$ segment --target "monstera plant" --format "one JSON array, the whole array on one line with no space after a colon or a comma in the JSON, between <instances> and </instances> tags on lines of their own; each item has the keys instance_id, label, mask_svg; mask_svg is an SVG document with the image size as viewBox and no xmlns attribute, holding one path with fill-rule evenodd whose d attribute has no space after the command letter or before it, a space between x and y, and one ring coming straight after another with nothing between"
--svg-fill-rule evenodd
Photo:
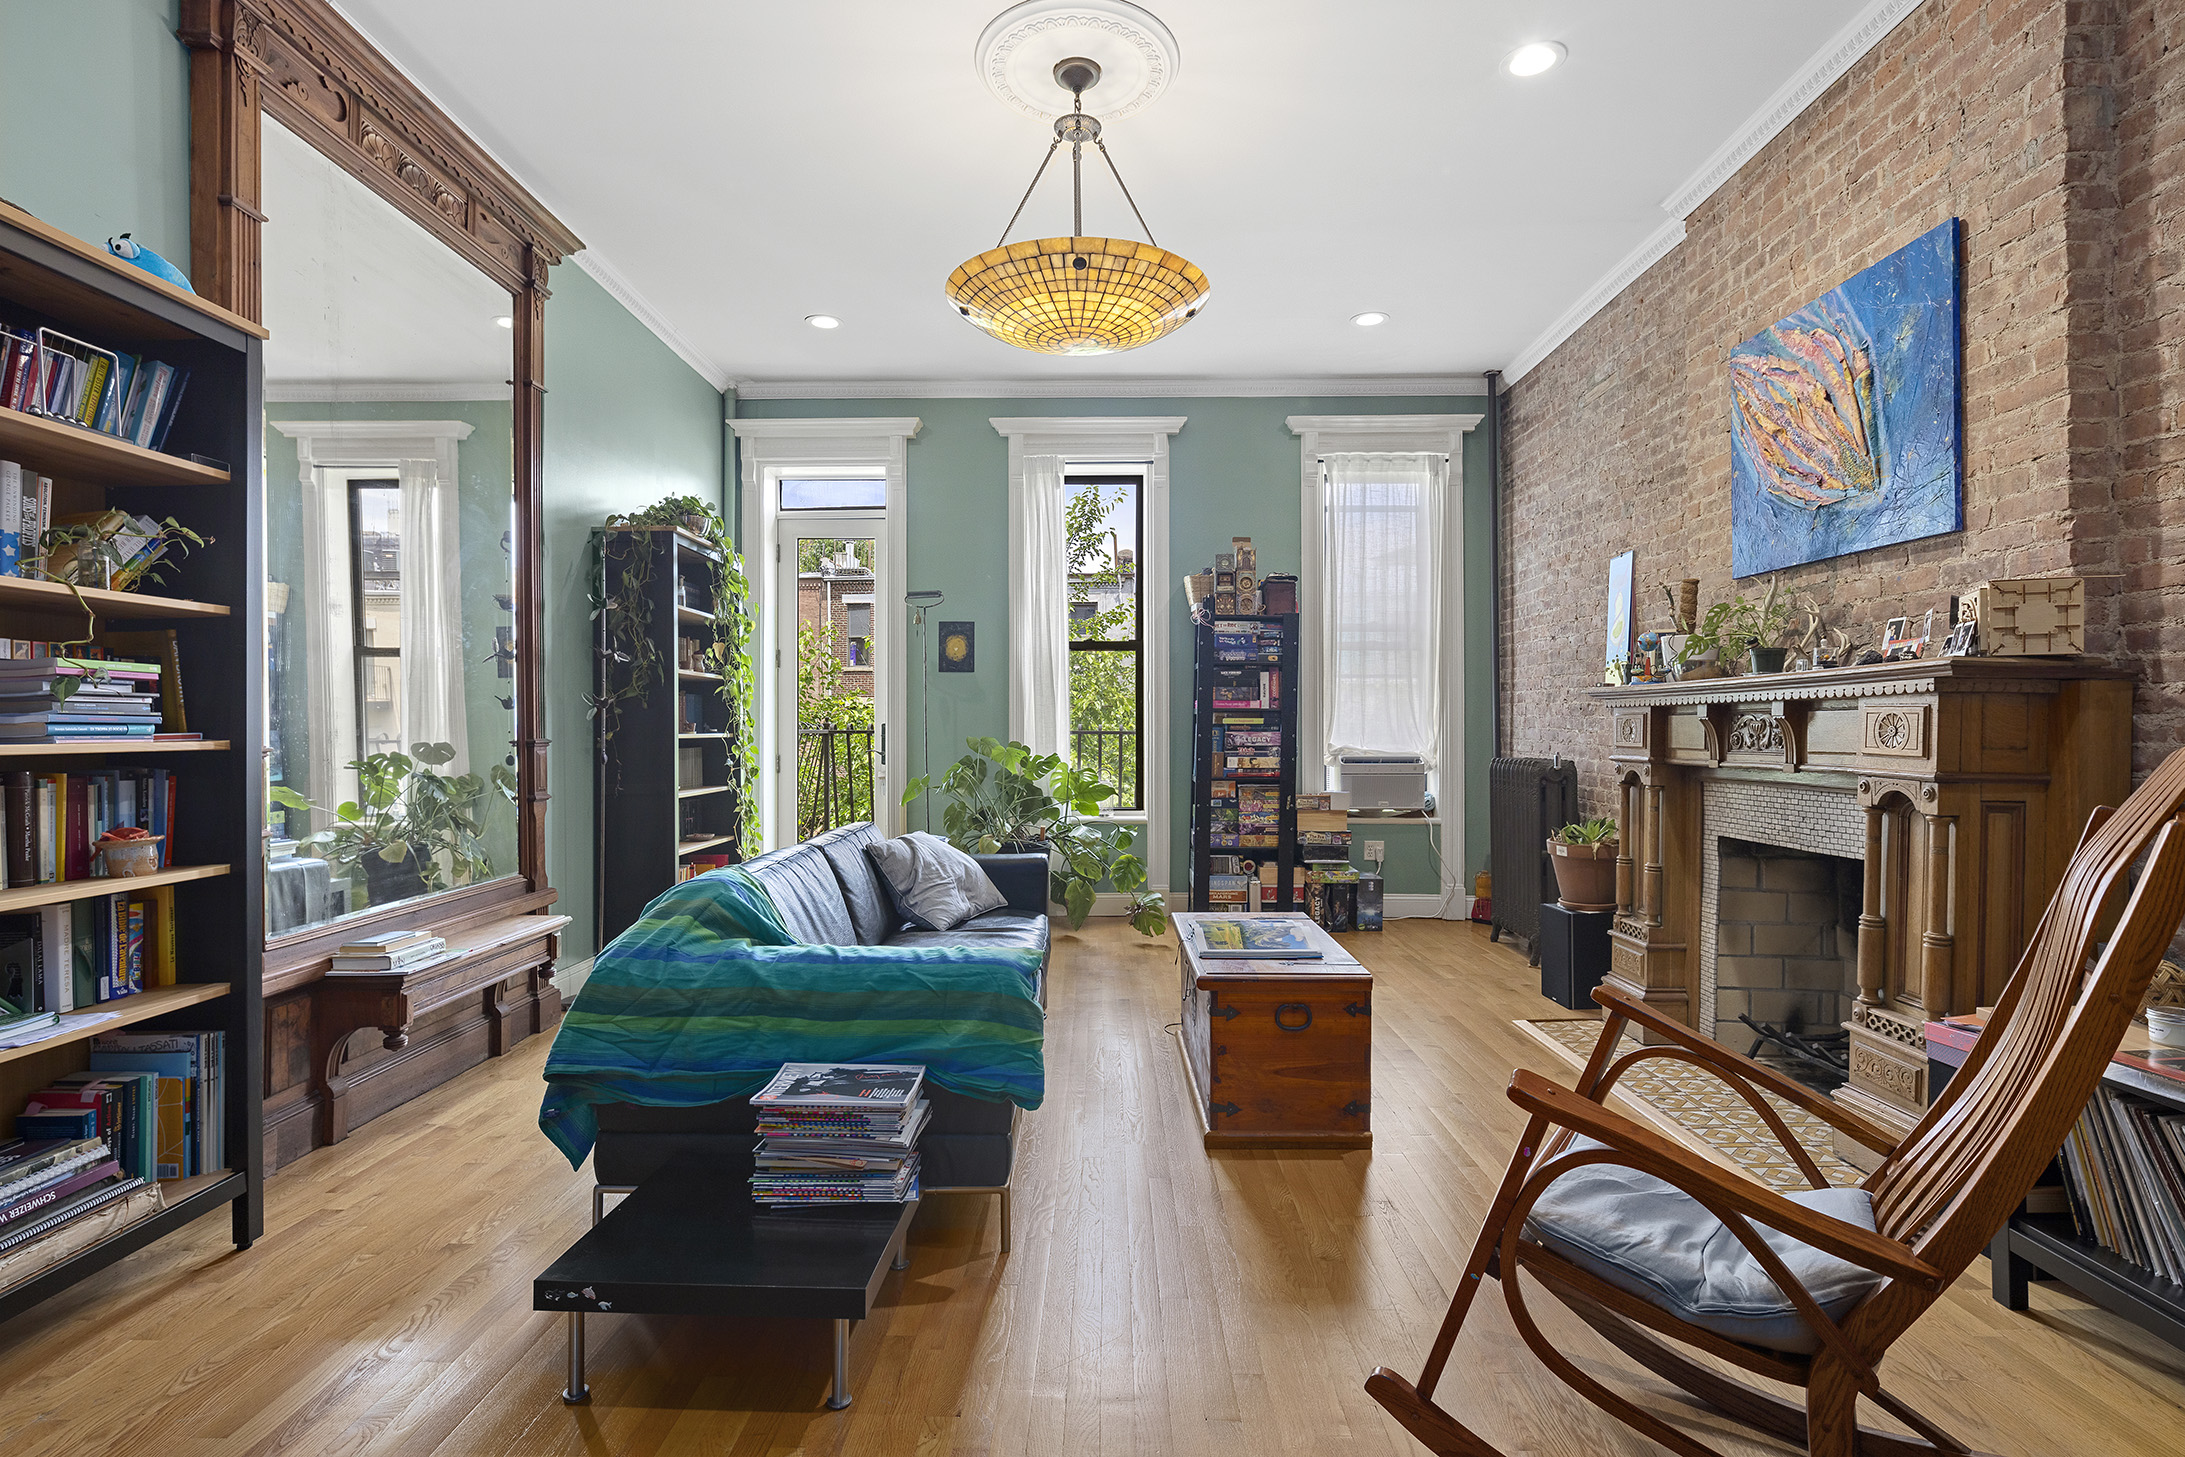
<instances>
[{"instance_id":1,"label":"monstera plant","mask_svg":"<svg viewBox=\"0 0 2185 1457\"><path fill-rule=\"evenodd\" d=\"M1153 937L1167 929L1168 913L1162 896L1146 887L1144 861L1130 849L1136 834L1131 826L1098 821L1101 805L1119 792L1092 772L1076 769L1059 756L1036 754L1023 744L981 737L966 741L970 751L947 769L937 788L948 797L941 816L949 842L970 853L989 854L1018 849L1043 850L1050 856L1050 897L1063 907L1068 928L1079 929L1091 914L1099 884L1105 880L1130 898L1127 914L1134 929ZM934 790L929 776L918 776L905 788L904 805Z\"/></svg>"},{"instance_id":2,"label":"monstera plant","mask_svg":"<svg viewBox=\"0 0 2185 1457\"><path fill-rule=\"evenodd\" d=\"M484 777L476 773L449 775L439 769L457 755L451 743L412 743L410 754L388 750L348 763L358 776L358 798L323 807L287 787L273 786L269 796L281 807L330 815L334 823L298 841L298 854L323 859L349 879L363 878L371 905L485 879L493 869L480 841L484 828L480 808L490 791L514 803L517 786L514 771L496 762Z\"/></svg>"}]
</instances>

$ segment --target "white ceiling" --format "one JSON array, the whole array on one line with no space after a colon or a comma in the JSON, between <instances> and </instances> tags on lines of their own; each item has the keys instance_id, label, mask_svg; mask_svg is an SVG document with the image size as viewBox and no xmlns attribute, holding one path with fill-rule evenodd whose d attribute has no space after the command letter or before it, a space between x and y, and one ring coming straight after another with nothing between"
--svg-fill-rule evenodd
<instances>
[{"instance_id":1,"label":"white ceiling","mask_svg":"<svg viewBox=\"0 0 2185 1457\"><path fill-rule=\"evenodd\" d=\"M513 370L513 333L494 322L511 313L511 295L388 202L269 117L263 124L261 205L268 218L261 246L264 317L271 335L264 352L268 395L273 399L505 398Z\"/></svg>"},{"instance_id":2,"label":"white ceiling","mask_svg":"<svg viewBox=\"0 0 2185 1457\"><path fill-rule=\"evenodd\" d=\"M1050 138L988 92L971 64L974 41L1006 0L653 0L603 9L595 0L340 0L345 13L587 242L586 267L633 297L678 348L719 381L996 380L1036 387L1147 377L1461 376L1507 366L1675 218L1662 205L1856 22L1909 0L1149 0L1180 42L1183 63L1163 98L1108 130L1109 146L1160 241L1209 273L1214 297L1198 319L1170 338L1125 355L1058 359L1007 348L962 322L943 302L942 283L956 263L993 245ZM1067 231L1067 183L1051 170L1016 237ZM1087 231L1135 234L1110 179L1087 172ZM1560 40L1569 59L1539 79L1513 79L1498 63L1521 42ZM840 316L842 328L822 333L801 322L816 311ZM1348 321L1368 308L1393 316L1370 331Z\"/></svg>"}]
</instances>

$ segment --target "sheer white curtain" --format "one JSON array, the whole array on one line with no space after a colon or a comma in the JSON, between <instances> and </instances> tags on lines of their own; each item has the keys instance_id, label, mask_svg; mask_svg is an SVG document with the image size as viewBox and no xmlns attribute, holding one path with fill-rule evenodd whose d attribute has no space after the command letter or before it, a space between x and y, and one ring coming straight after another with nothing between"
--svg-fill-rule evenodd
<instances>
[{"instance_id":1,"label":"sheer white curtain","mask_svg":"<svg viewBox=\"0 0 2185 1457\"><path fill-rule=\"evenodd\" d=\"M463 676L466 656L461 601L462 583L455 452L450 442L446 458L405 458L399 462L401 521L400 565L402 606L400 643L403 750L416 742L448 743L456 756L440 770L451 775L469 772L469 750Z\"/></svg>"},{"instance_id":2,"label":"sheer white curtain","mask_svg":"<svg viewBox=\"0 0 2185 1457\"><path fill-rule=\"evenodd\" d=\"M1442 570L1441 552L1448 477L1448 457L1436 454L1353 454L1324 456L1326 498L1323 602L1323 735L1328 763L1344 753L1419 753L1432 767L1441 754Z\"/></svg>"},{"instance_id":3,"label":"sheer white curtain","mask_svg":"<svg viewBox=\"0 0 2185 1457\"><path fill-rule=\"evenodd\" d=\"M303 577L301 591L290 596L291 621L300 616L305 634L304 687L308 728L307 752L310 798L331 806L357 797L357 773L345 766L357 757L357 734L348 471L313 466L305 449L300 473ZM327 828L321 816L314 814L314 829Z\"/></svg>"},{"instance_id":4,"label":"sheer white curtain","mask_svg":"<svg viewBox=\"0 0 2185 1457\"><path fill-rule=\"evenodd\" d=\"M1066 754L1069 718L1068 587L1065 554L1065 515L1067 499L1062 455L1023 455L1020 483L1009 500L1010 554L1010 736L1038 753Z\"/></svg>"}]
</instances>

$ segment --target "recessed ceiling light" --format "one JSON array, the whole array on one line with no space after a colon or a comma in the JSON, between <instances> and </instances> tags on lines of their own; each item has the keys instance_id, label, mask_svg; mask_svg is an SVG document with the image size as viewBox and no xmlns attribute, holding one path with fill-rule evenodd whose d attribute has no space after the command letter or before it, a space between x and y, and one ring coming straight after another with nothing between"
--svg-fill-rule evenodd
<instances>
[{"instance_id":1,"label":"recessed ceiling light","mask_svg":"<svg viewBox=\"0 0 2185 1457\"><path fill-rule=\"evenodd\" d=\"M1562 44L1555 42L1534 42L1520 47L1507 58L1505 66L1510 73L1519 77L1533 77L1550 70L1566 57L1568 51Z\"/></svg>"},{"instance_id":2,"label":"recessed ceiling light","mask_svg":"<svg viewBox=\"0 0 2185 1457\"><path fill-rule=\"evenodd\" d=\"M1361 327L1371 327L1380 325L1386 322L1390 316L1384 312L1376 311L1367 311L1354 316L1351 322Z\"/></svg>"},{"instance_id":3,"label":"recessed ceiling light","mask_svg":"<svg viewBox=\"0 0 2185 1457\"><path fill-rule=\"evenodd\" d=\"M495 325L504 329L513 329L513 316L495 316L493 321Z\"/></svg>"},{"instance_id":4,"label":"recessed ceiling light","mask_svg":"<svg viewBox=\"0 0 2185 1457\"><path fill-rule=\"evenodd\" d=\"M840 321L837 317L824 314L815 314L810 316L806 316L805 321L814 328L831 330L839 327Z\"/></svg>"}]
</instances>

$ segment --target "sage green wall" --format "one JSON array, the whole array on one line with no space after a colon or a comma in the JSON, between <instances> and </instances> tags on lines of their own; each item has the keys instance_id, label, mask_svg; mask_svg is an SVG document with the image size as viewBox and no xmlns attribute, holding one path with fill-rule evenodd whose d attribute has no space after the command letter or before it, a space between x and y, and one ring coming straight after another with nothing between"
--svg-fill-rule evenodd
<instances>
[{"instance_id":1,"label":"sage green wall","mask_svg":"<svg viewBox=\"0 0 2185 1457\"><path fill-rule=\"evenodd\" d=\"M188 50L175 38L179 0L0 0L0 196L64 231L98 244L124 231L189 272L188 165Z\"/></svg>"},{"instance_id":2,"label":"sage green wall","mask_svg":"<svg viewBox=\"0 0 2185 1457\"><path fill-rule=\"evenodd\" d=\"M1483 397L1223 398L742 400L736 411L743 418L917 416L924 424L908 448L908 588L939 588L948 594L938 617L977 622L977 672L932 676L931 735L935 764L952 761L968 736L1006 734L1008 721L1007 444L988 421L1003 416L1133 415L1186 416L1189 423L1171 439L1169 559L1173 579L1244 534L1254 538L1263 570L1295 570L1299 559L1299 447L1285 420L1296 414L1478 413L1486 407ZM1489 530L1484 439L1477 430L1467 440L1465 466L1468 711L1468 822L1458 837L1465 876L1486 863L1486 765L1492 749L1488 693ZM1172 784L1188 784L1191 640L1188 619L1172 611L1169 648ZM1388 889L1394 893L1434 893L1439 879L1427 826L1377 826L1372 834L1389 842ZM1188 823L1177 815L1172 826L1172 880L1181 885L1188 862ZM912 664L907 734L915 745L920 701L919 673ZM1180 589L1174 581L1156 585L1180 605Z\"/></svg>"},{"instance_id":3,"label":"sage green wall","mask_svg":"<svg viewBox=\"0 0 2185 1457\"><path fill-rule=\"evenodd\" d=\"M669 494L687 494L719 502L723 483L725 398L581 269L569 263L553 270L547 314L547 395L545 410L544 690L550 747L549 874L574 922L564 940L565 965L596 952L593 903L594 848L592 723L586 703L592 680L589 562L590 531L610 513L636 511Z\"/></svg>"}]
</instances>

